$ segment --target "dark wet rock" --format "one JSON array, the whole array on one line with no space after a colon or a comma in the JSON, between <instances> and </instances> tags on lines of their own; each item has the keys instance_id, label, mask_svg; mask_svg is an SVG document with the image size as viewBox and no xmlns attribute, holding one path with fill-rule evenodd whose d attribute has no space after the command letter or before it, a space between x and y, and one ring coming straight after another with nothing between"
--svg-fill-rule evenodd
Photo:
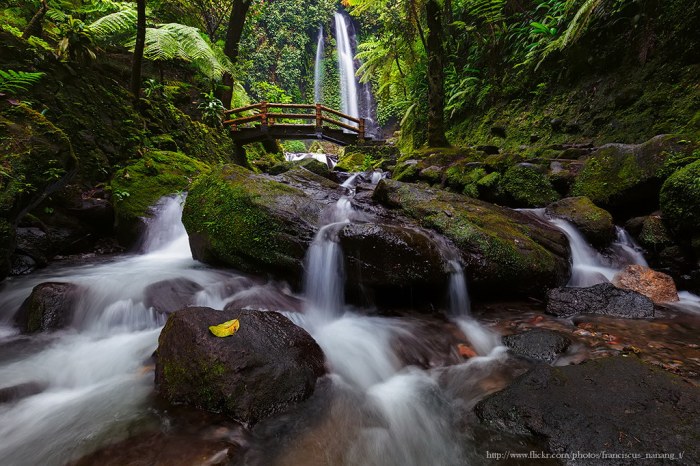
<instances>
[{"instance_id":1,"label":"dark wet rock","mask_svg":"<svg viewBox=\"0 0 700 466\"><path fill-rule=\"evenodd\" d=\"M50 240L48 236L42 229L35 227L18 227L16 230L16 254L26 255L32 258L37 267L42 267L47 265L48 261L47 255L50 244Z\"/></svg>"},{"instance_id":2,"label":"dark wet rock","mask_svg":"<svg viewBox=\"0 0 700 466\"><path fill-rule=\"evenodd\" d=\"M401 304L412 304L408 300L422 296L440 299L449 276L449 267L436 241L427 231L416 227L379 224L347 224L338 233L338 240L345 257L346 282L351 295L359 287L371 291L376 302L380 304L389 303L395 306Z\"/></svg>"},{"instance_id":3,"label":"dark wet rock","mask_svg":"<svg viewBox=\"0 0 700 466\"><path fill-rule=\"evenodd\" d=\"M564 121L560 118L553 118L555 119L550 120L550 125L553 131L557 132L561 131L564 126Z\"/></svg>"},{"instance_id":4,"label":"dark wet rock","mask_svg":"<svg viewBox=\"0 0 700 466\"><path fill-rule=\"evenodd\" d=\"M616 357L588 361L583 364L560 367L539 365L506 388L480 402L475 410L481 421L492 428L511 433L540 436L546 439L547 446L553 453L594 453L640 454L642 459L646 453L681 453L691 462L700 456L700 443L697 436L700 431L700 389L675 376L643 363L634 357ZM584 464L639 464L639 458L609 459L590 459Z\"/></svg>"},{"instance_id":5,"label":"dark wet rock","mask_svg":"<svg viewBox=\"0 0 700 466\"><path fill-rule=\"evenodd\" d=\"M664 273L656 271L644 266L643 265L629 265L616 274L612 282L617 287L638 292L646 296L655 303L674 302L679 300L676 286L672 277Z\"/></svg>"},{"instance_id":6,"label":"dark wet rock","mask_svg":"<svg viewBox=\"0 0 700 466\"><path fill-rule=\"evenodd\" d=\"M565 352L571 343L570 339L563 334L558 332L546 329L535 329L522 333L503 337L503 344L516 354L532 359L540 360L549 363L554 362L561 354Z\"/></svg>"},{"instance_id":7,"label":"dark wet rock","mask_svg":"<svg viewBox=\"0 0 700 466\"><path fill-rule=\"evenodd\" d=\"M596 314L627 318L649 318L654 316L654 306L652 300L637 292L619 288L610 283L602 283L593 286L584 288L567 287L551 289L547 294L547 305L546 312L559 317L570 317L581 314Z\"/></svg>"},{"instance_id":8,"label":"dark wet rock","mask_svg":"<svg viewBox=\"0 0 700 466\"><path fill-rule=\"evenodd\" d=\"M188 233L194 258L207 263L224 264L245 272L267 274L297 282L303 274L303 258L316 232L324 207L338 197L338 185L307 170L295 169L278 176L274 179L254 173L238 166L225 166L200 177L191 188L183 211L183 221Z\"/></svg>"},{"instance_id":9,"label":"dark wet rock","mask_svg":"<svg viewBox=\"0 0 700 466\"><path fill-rule=\"evenodd\" d=\"M436 231L449 239L459 250L471 291L483 294L496 291L502 295L541 295L547 287L560 286L566 283L570 274L568 242L562 232L535 216L490 204L464 196L389 180L381 180L374 193L375 200L399 213L410 217L422 227Z\"/></svg>"},{"instance_id":10,"label":"dark wet rock","mask_svg":"<svg viewBox=\"0 0 700 466\"><path fill-rule=\"evenodd\" d=\"M401 329L395 333L390 345L404 366L415 366L425 369L438 368L460 363L464 361L464 357L460 352L460 345L464 345L464 340L459 329L452 323L435 319L425 318L418 319L405 317L401 321L410 323L410 329Z\"/></svg>"},{"instance_id":11,"label":"dark wet rock","mask_svg":"<svg viewBox=\"0 0 700 466\"><path fill-rule=\"evenodd\" d=\"M16 276L21 275L25 275L29 274L33 272L38 268L38 264L36 262L31 256L23 254L18 254L16 251L11 258L11 265L10 274Z\"/></svg>"},{"instance_id":12,"label":"dark wet rock","mask_svg":"<svg viewBox=\"0 0 700 466\"><path fill-rule=\"evenodd\" d=\"M183 403L214 412L221 412L250 423L284 411L294 404L309 397L313 392L317 378L325 373L323 352L309 334L277 312L246 311L217 311L209 308L190 307L171 314L159 338L155 379L158 392L172 403ZM232 336L221 338L213 336L207 327L239 318L241 328Z\"/></svg>"},{"instance_id":13,"label":"dark wet rock","mask_svg":"<svg viewBox=\"0 0 700 466\"><path fill-rule=\"evenodd\" d=\"M476 147L476 150L483 152L489 155L494 155L499 153L500 152L500 148L496 146L490 145L480 145ZM504 131L504 136L501 137L505 137L505 129Z\"/></svg>"},{"instance_id":14,"label":"dark wet rock","mask_svg":"<svg viewBox=\"0 0 700 466\"><path fill-rule=\"evenodd\" d=\"M238 291L226 305L223 310L230 311L244 309L252 309L273 311L298 312L302 312L305 303L299 298L283 292L273 285L268 284L263 286L254 286L244 290Z\"/></svg>"},{"instance_id":15,"label":"dark wet rock","mask_svg":"<svg viewBox=\"0 0 700 466\"><path fill-rule=\"evenodd\" d=\"M145 296L144 303L147 307L151 307L157 312L163 314L168 314L193 304L195 294L203 289L202 286L195 282L184 278L175 278L157 282L146 287L144 291Z\"/></svg>"},{"instance_id":16,"label":"dark wet rock","mask_svg":"<svg viewBox=\"0 0 700 466\"><path fill-rule=\"evenodd\" d=\"M49 331L64 328L69 324L72 318L74 307L84 292L81 286L70 283L46 282L34 287L31 294L22 304L13 318L23 333L33 333L41 331Z\"/></svg>"},{"instance_id":17,"label":"dark wet rock","mask_svg":"<svg viewBox=\"0 0 700 466\"><path fill-rule=\"evenodd\" d=\"M668 175L665 165L673 153L691 155L694 146L682 142L679 138L662 134L642 144L633 145L623 144L608 144L599 148L588 156L581 171L576 178L571 194L575 196L586 196L597 205L604 207L615 214L627 217L646 213L658 205L659 195L664 178Z\"/></svg>"},{"instance_id":18,"label":"dark wet rock","mask_svg":"<svg viewBox=\"0 0 700 466\"><path fill-rule=\"evenodd\" d=\"M47 387L43 384L38 382L28 382L2 388L0 388L0 404L15 402L27 397L35 395L42 392Z\"/></svg>"},{"instance_id":19,"label":"dark wet rock","mask_svg":"<svg viewBox=\"0 0 700 466\"><path fill-rule=\"evenodd\" d=\"M560 200L547 206L546 213L551 216L561 218L570 222L575 225L585 238L593 245L597 247L603 247L609 245L615 235L615 227L611 214L595 205L587 197L574 197Z\"/></svg>"}]
</instances>

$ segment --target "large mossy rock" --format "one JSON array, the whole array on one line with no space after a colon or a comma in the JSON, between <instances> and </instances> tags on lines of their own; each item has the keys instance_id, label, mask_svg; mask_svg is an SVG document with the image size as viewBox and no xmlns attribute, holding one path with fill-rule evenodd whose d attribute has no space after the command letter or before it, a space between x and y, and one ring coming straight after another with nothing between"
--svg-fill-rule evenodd
<instances>
[{"instance_id":1,"label":"large mossy rock","mask_svg":"<svg viewBox=\"0 0 700 466\"><path fill-rule=\"evenodd\" d=\"M395 165L400 152L397 147L385 144L379 145L365 144L367 145L351 145L344 148L339 157L338 163L335 168L340 171L355 172L378 168L379 169L386 170Z\"/></svg>"},{"instance_id":2,"label":"large mossy rock","mask_svg":"<svg viewBox=\"0 0 700 466\"><path fill-rule=\"evenodd\" d=\"M597 247L603 247L609 245L613 239L615 234L615 227L612 216L610 213L598 207L585 197L574 197L560 200L547 206L546 213L551 216L561 218L570 222L575 225L585 238L592 244Z\"/></svg>"},{"instance_id":3,"label":"large mossy rock","mask_svg":"<svg viewBox=\"0 0 700 466\"><path fill-rule=\"evenodd\" d=\"M648 212L657 206L659 192L664 179L669 175L668 168L679 156L690 155L693 149L693 145L681 142L677 137L661 135L639 145L609 144L601 147L587 158L582 169L576 178L571 191L572 196L586 196L594 203L625 215L630 215Z\"/></svg>"},{"instance_id":4,"label":"large mossy rock","mask_svg":"<svg viewBox=\"0 0 700 466\"><path fill-rule=\"evenodd\" d=\"M151 208L161 197L187 190L193 180L198 175L208 170L208 166L202 162L179 152L174 152L155 150L149 150L138 161L118 171L113 178L111 185L117 231L121 241L127 245L133 244L143 231L145 225L142 219L151 215Z\"/></svg>"},{"instance_id":5,"label":"large mossy rock","mask_svg":"<svg viewBox=\"0 0 700 466\"><path fill-rule=\"evenodd\" d=\"M222 412L245 422L252 423L285 410L295 403L306 399L313 393L317 378L325 373L323 352L308 333L277 312L247 311L219 311L208 308L192 307L171 314L159 338L155 378L156 386L161 395L173 403L183 403L214 412ZM207 327L237 318L241 324L239 330L231 336L221 338L213 335Z\"/></svg>"},{"instance_id":6,"label":"large mossy rock","mask_svg":"<svg viewBox=\"0 0 700 466\"><path fill-rule=\"evenodd\" d=\"M460 251L471 290L483 294L495 291L501 294L528 295L543 295L548 287L561 286L567 282L570 274L568 241L562 233L545 222L525 213L493 205L464 196L385 179L380 182L375 190L373 198L385 206L395 209L418 222L422 227L432 229L450 239Z\"/></svg>"},{"instance_id":7,"label":"large mossy rock","mask_svg":"<svg viewBox=\"0 0 700 466\"><path fill-rule=\"evenodd\" d=\"M450 270L437 241L426 231L411 225L391 225L372 223L355 223L344 226L338 233L338 240L345 257L346 287L351 297L359 292L371 292L372 296L377 304L395 307L401 305L414 306L426 301L439 302L444 296Z\"/></svg>"},{"instance_id":8,"label":"large mossy rock","mask_svg":"<svg viewBox=\"0 0 700 466\"><path fill-rule=\"evenodd\" d=\"M21 217L47 197L65 185L77 171L78 162L70 142L66 134L54 125L41 114L23 105L4 108L0 111L0 236L2 240L0 248L0 280L9 273L9 258L14 249L14 228Z\"/></svg>"},{"instance_id":9,"label":"large mossy rock","mask_svg":"<svg viewBox=\"0 0 700 466\"><path fill-rule=\"evenodd\" d=\"M684 235L698 233L700 229L700 159L678 170L667 179L661 190L660 201L664 219L672 230Z\"/></svg>"},{"instance_id":10,"label":"large mossy rock","mask_svg":"<svg viewBox=\"0 0 700 466\"><path fill-rule=\"evenodd\" d=\"M475 409L482 422L499 430L520 435L535 435L543 438L552 453L613 454L633 454L641 456L624 458L592 456L580 464L639 464L647 453L683 454L690 463L700 457L700 443L697 436L700 431L700 389L678 377L643 363L634 357L616 357L589 361L583 364L558 367L540 365L514 381L510 386L480 402Z\"/></svg>"},{"instance_id":11,"label":"large mossy rock","mask_svg":"<svg viewBox=\"0 0 700 466\"><path fill-rule=\"evenodd\" d=\"M280 176L288 185L240 167L229 165L214 170L200 177L193 185L188 195L183 214L183 221L188 233L193 254L196 259L209 263L228 265L242 271L253 273L266 273L295 282L299 281L303 273L303 258L315 234L323 207L321 203L294 185L325 183L335 184L306 170L292 170Z\"/></svg>"},{"instance_id":12,"label":"large mossy rock","mask_svg":"<svg viewBox=\"0 0 700 466\"><path fill-rule=\"evenodd\" d=\"M501 181L500 185L510 201L509 204L513 207L543 207L548 204L557 200L559 196L545 175L535 166L528 164L518 164L507 169Z\"/></svg>"},{"instance_id":13,"label":"large mossy rock","mask_svg":"<svg viewBox=\"0 0 700 466\"><path fill-rule=\"evenodd\" d=\"M72 319L75 306L85 291L81 286L69 283L57 282L45 282L34 287L31 294L22 304L14 317L15 322L23 333L31 333L56 330L66 327Z\"/></svg>"}]
</instances>

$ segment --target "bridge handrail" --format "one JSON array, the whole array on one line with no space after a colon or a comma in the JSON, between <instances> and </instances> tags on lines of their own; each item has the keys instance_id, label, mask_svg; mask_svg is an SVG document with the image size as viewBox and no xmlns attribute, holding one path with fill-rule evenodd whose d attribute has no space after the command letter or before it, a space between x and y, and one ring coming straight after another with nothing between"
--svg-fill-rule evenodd
<instances>
[{"instance_id":1,"label":"bridge handrail","mask_svg":"<svg viewBox=\"0 0 700 466\"><path fill-rule=\"evenodd\" d=\"M225 115L232 116L248 111L257 110L256 114L235 118L231 118L224 121L224 125L229 125L232 131L238 131L238 125L259 121L261 125L274 124L276 119L314 120L317 129L321 131L324 122L358 133L359 139L364 139L365 127L363 118L356 118L318 103L313 104L272 103L264 102L258 103L224 111ZM270 109L281 109L314 110L314 113L279 113L271 112ZM323 115L324 112L329 113L350 122L358 123L355 125L349 124L327 116Z\"/></svg>"}]
</instances>

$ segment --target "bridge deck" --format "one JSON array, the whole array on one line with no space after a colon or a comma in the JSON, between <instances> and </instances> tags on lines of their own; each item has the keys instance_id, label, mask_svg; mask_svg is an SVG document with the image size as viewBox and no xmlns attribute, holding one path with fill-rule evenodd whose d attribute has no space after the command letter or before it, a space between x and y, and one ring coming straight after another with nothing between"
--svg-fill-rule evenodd
<instances>
[{"instance_id":1,"label":"bridge deck","mask_svg":"<svg viewBox=\"0 0 700 466\"><path fill-rule=\"evenodd\" d=\"M226 111L230 118L223 123L230 128L231 136L237 143L242 144L280 139L323 139L341 145L346 145L366 142L365 133L365 119L356 118L318 104L279 104L263 102ZM285 113L270 111L270 109L277 109L283 112L292 109L297 113ZM311 124L299 123L290 123L289 121L311 121ZM243 112L250 114L240 116ZM314 113L303 113L310 110Z\"/></svg>"}]
</instances>

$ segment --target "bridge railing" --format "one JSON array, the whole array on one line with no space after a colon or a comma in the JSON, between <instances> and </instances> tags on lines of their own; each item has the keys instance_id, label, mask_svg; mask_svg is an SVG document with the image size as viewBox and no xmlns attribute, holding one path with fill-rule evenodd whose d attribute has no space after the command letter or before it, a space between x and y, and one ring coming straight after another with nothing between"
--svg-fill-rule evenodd
<instances>
[{"instance_id":1,"label":"bridge railing","mask_svg":"<svg viewBox=\"0 0 700 466\"><path fill-rule=\"evenodd\" d=\"M229 126L232 131L237 131L249 124L259 123L262 127L278 124L282 124L290 126L314 126L317 131L322 131L325 123L357 133L360 140L365 140L365 120L361 118L356 118L320 104L290 104L262 102L224 111L227 118L223 124ZM289 123L280 120L310 121L310 123ZM255 112L251 115L241 115L243 112ZM301 113L304 111L311 111L308 113ZM345 120L341 122L338 118Z\"/></svg>"}]
</instances>

